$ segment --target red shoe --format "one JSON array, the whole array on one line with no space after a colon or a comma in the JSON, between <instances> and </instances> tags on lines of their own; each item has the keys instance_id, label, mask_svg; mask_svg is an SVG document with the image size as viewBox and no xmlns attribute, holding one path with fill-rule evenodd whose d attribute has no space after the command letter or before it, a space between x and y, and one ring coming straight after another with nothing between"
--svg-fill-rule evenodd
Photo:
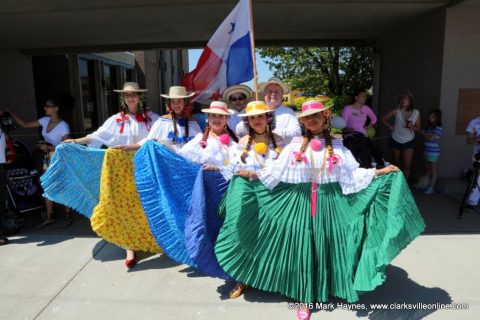
<instances>
[{"instance_id":1,"label":"red shoe","mask_svg":"<svg viewBox=\"0 0 480 320\"><path fill-rule=\"evenodd\" d=\"M133 259L125 259L125 264L127 268L131 268L135 266L136 265L136 261L135 258Z\"/></svg>"},{"instance_id":2,"label":"red shoe","mask_svg":"<svg viewBox=\"0 0 480 320\"><path fill-rule=\"evenodd\" d=\"M297 316L299 320L309 320L311 315L311 310L309 308L305 309L300 308L298 309L297 310Z\"/></svg>"}]
</instances>

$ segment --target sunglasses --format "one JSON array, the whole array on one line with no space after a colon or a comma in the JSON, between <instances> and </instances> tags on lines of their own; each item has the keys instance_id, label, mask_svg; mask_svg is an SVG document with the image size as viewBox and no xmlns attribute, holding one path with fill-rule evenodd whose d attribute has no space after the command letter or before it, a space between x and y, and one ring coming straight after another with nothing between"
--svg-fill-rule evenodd
<instances>
[{"instance_id":1,"label":"sunglasses","mask_svg":"<svg viewBox=\"0 0 480 320\"><path fill-rule=\"evenodd\" d=\"M46 105L43 107L48 108L53 108L56 106L50 105Z\"/></svg>"},{"instance_id":2,"label":"sunglasses","mask_svg":"<svg viewBox=\"0 0 480 320\"><path fill-rule=\"evenodd\" d=\"M234 102L238 101L242 101L246 99L243 97L233 97L229 99L231 100L230 101Z\"/></svg>"}]
</instances>

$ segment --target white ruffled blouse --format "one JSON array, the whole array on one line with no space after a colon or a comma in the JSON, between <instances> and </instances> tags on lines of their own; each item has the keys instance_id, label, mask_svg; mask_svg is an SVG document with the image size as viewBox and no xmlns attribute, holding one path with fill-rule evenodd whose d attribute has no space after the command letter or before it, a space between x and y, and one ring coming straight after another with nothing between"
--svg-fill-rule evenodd
<instances>
[{"instance_id":1,"label":"white ruffled blouse","mask_svg":"<svg viewBox=\"0 0 480 320\"><path fill-rule=\"evenodd\" d=\"M194 120L189 120L188 123L189 128L189 132L187 137L185 137L186 129L185 120L181 119L176 121L177 135L175 138L174 133L173 120L169 118L160 117L153 125L147 137L138 142L141 146L149 139L155 139L159 141L166 141L177 149L185 144L196 136L197 134L202 132L202 131L198 123Z\"/></svg>"},{"instance_id":2,"label":"white ruffled blouse","mask_svg":"<svg viewBox=\"0 0 480 320\"><path fill-rule=\"evenodd\" d=\"M229 158L230 156L230 149L236 148L237 144L231 138L228 145L225 145L220 142L217 136L210 134L206 141L208 143L204 149L200 144L204 134L198 133L193 139L186 144L179 150L178 154L187 159L193 162L201 164L210 164L219 167L227 166L230 162Z\"/></svg>"},{"instance_id":3,"label":"white ruffled blouse","mask_svg":"<svg viewBox=\"0 0 480 320\"><path fill-rule=\"evenodd\" d=\"M140 122L136 120L134 115L128 115L122 119L122 113L117 113L106 120L103 125L94 132L86 136L90 138L89 146L98 148L104 145L108 147L123 144L134 144L147 137L150 129L154 123L160 116L150 111L147 114L149 118L148 123L141 121Z\"/></svg>"},{"instance_id":4,"label":"white ruffled blouse","mask_svg":"<svg viewBox=\"0 0 480 320\"><path fill-rule=\"evenodd\" d=\"M279 155L278 153L274 151L272 144L269 144L267 153L263 155L257 154L254 150L254 145L253 143L245 158L245 163L242 162L241 159L242 154L246 147L246 144L238 144L230 149L230 164L223 169L222 172L226 180L232 179L231 178L237 170L246 170L255 172L259 172L263 169L267 167L271 167L274 161ZM276 144L280 147L283 147L281 142Z\"/></svg>"},{"instance_id":5,"label":"white ruffled blouse","mask_svg":"<svg viewBox=\"0 0 480 320\"><path fill-rule=\"evenodd\" d=\"M309 145L302 156L301 154L302 161L297 161L296 158L301 148L303 141L303 137L296 137L284 149L278 159L258 173L259 178L267 188L272 189L280 182L293 183L301 183L312 182L315 178L319 184L338 182L340 185L344 194L349 194L358 192L368 187L370 183L375 176L375 169L369 169L359 168L359 165L349 150L343 146L342 140L338 139L332 139L333 152L336 159L336 163L329 157L328 152L325 147L325 140L320 138L321 148L317 151L312 150Z\"/></svg>"}]
</instances>

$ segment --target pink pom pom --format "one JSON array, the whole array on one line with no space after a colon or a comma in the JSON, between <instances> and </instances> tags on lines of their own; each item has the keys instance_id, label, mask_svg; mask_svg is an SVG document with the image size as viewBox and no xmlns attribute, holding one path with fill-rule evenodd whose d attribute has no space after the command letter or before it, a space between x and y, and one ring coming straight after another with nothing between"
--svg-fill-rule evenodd
<instances>
[{"instance_id":1,"label":"pink pom pom","mask_svg":"<svg viewBox=\"0 0 480 320\"><path fill-rule=\"evenodd\" d=\"M220 135L219 139L220 143L224 145L228 145L230 142L230 136L227 134L223 134L221 135Z\"/></svg>"},{"instance_id":2,"label":"pink pom pom","mask_svg":"<svg viewBox=\"0 0 480 320\"><path fill-rule=\"evenodd\" d=\"M320 140L318 139L312 139L309 144L310 148L314 151L319 151L321 148L322 144Z\"/></svg>"}]
</instances>

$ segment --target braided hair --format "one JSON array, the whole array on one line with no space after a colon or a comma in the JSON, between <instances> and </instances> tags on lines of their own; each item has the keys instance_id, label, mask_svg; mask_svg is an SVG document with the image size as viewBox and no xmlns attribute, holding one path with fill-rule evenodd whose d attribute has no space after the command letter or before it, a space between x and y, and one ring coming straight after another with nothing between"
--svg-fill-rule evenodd
<instances>
[{"instance_id":1,"label":"braided hair","mask_svg":"<svg viewBox=\"0 0 480 320\"><path fill-rule=\"evenodd\" d=\"M331 125L329 117L325 117L324 128L322 132L323 137L324 137L328 154L328 157L332 157L334 155L332 141L332 137L330 133ZM313 133L309 130L305 128L305 133L303 136L303 142L301 146L300 151L295 160L298 162L302 162L302 155L305 153L306 149L310 142L313 138ZM334 163L336 163L336 160L334 160ZM323 113L325 116L325 111Z\"/></svg>"},{"instance_id":2,"label":"braided hair","mask_svg":"<svg viewBox=\"0 0 480 320\"><path fill-rule=\"evenodd\" d=\"M332 141L332 136L330 135L330 131L327 129L326 128L323 132L323 136L324 136L327 149L328 153L328 157L332 157L334 155ZM334 163L336 163L336 160L334 160Z\"/></svg>"},{"instance_id":3,"label":"braided hair","mask_svg":"<svg viewBox=\"0 0 480 320\"><path fill-rule=\"evenodd\" d=\"M300 153L297 155L296 160L297 162L301 162L302 160L302 155L304 154L309 143L313 137L313 135L310 130L305 129L306 133L303 137L303 142L300 149Z\"/></svg>"},{"instance_id":4,"label":"braided hair","mask_svg":"<svg viewBox=\"0 0 480 320\"><path fill-rule=\"evenodd\" d=\"M139 100L138 109L135 114L135 116L140 115L142 118L142 123L143 121L145 125L148 129L150 126L149 122L148 124L147 108L142 105ZM125 115L130 113L128 106L124 100L120 110L122 117Z\"/></svg>"},{"instance_id":5,"label":"braided hair","mask_svg":"<svg viewBox=\"0 0 480 320\"><path fill-rule=\"evenodd\" d=\"M231 138L232 138L237 144L239 140L238 138L231 128L227 125L226 124L225 130L230 137Z\"/></svg>"},{"instance_id":6,"label":"braided hair","mask_svg":"<svg viewBox=\"0 0 480 320\"><path fill-rule=\"evenodd\" d=\"M274 116L272 112L268 112L266 116L267 118L267 131L269 139L273 145L274 149L277 153L277 155L274 159L278 158L280 152L277 150L279 149L276 142L273 132L272 124L274 120ZM246 163L246 156L250 149L253 142L253 138L256 134L255 132L250 126L248 122L248 117L243 118L244 124L249 130L249 138L245 149L242 151L241 160L244 163Z\"/></svg>"},{"instance_id":7,"label":"braided hair","mask_svg":"<svg viewBox=\"0 0 480 320\"><path fill-rule=\"evenodd\" d=\"M200 144L202 148L206 148L207 144L207 140L210 132L211 130L210 124L207 123L207 126L205 131L200 142ZM232 131L228 125L226 125L223 132L224 133L228 134L231 139L238 143L238 138L234 132Z\"/></svg>"},{"instance_id":8,"label":"braided hair","mask_svg":"<svg viewBox=\"0 0 480 320\"><path fill-rule=\"evenodd\" d=\"M185 122L185 130L184 139L187 139L189 135L189 121L190 111L186 109L188 104L185 102L181 117ZM178 135L177 124L177 117L173 109L168 104L167 108L170 115L172 119L174 132L173 131L174 135L172 142L174 146L176 143L176 139Z\"/></svg>"},{"instance_id":9,"label":"braided hair","mask_svg":"<svg viewBox=\"0 0 480 320\"><path fill-rule=\"evenodd\" d=\"M242 152L241 159L242 163L246 164L246 158L247 154L249 151L253 142L253 136L255 135L255 131L250 127L249 128L249 138L246 147Z\"/></svg>"}]
</instances>

